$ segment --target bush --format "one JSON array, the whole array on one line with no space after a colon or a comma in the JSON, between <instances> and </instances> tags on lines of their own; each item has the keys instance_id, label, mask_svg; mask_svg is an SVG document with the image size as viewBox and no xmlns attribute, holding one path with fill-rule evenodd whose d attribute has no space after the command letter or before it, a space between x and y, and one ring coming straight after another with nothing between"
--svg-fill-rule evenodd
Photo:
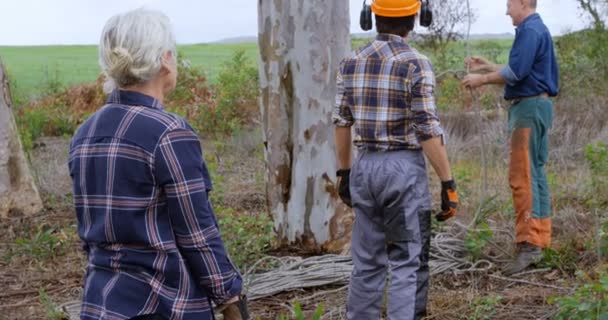
<instances>
[{"instance_id":1,"label":"bush","mask_svg":"<svg viewBox=\"0 0 608 320\"><path fill-rule=\"evenodd\" d=\"M590 192L589 205L593 207L602 207L608 205L608 200L606 196L608 193L608 143L600 142L592 144L588 144L585 148L584 154L591 171L591 188Z\"/></svg>"},{"instance_id":2,"label":"bush","mask_svg":"<svg viewBox=\"0 0 608 320\"><path fill-rule=\"evenodd\" d=\"M240 51L235 52L231 59L222 65L214 90L215 104L200 105L202 110L198 122L201 130L205 132L212 132L222 134L231 134L238 130L259 114L257 101L259 93L257 68L245 57L245 51Z\"/></svg>"},{"instance_id":3,"label":"bush","mask_svg":"<svg viewBox=\"0 0 608 320\"><path fill-rule=\"evenodd\" d=\"M608 274L605 272L601 272L597 280L591 279L582 272L578 273L579 278L583 278L586 282L572 294L560 297L553 297L548 300L551 303L557 304L559 311L555 318L557 320L566 320L608 319Z\"/></svg>"},{"instance_id":4,"label":"bush","mask_svg":"<svg viewBox=\"0 0 608 320\"><path fill-rule=\"evenodd\" d=\"M71 244L71 240L67 234L63 231L56 231L52 229L41 229L29 238L18 238L14 241L15 247L8 252L4 258L9 261L11 260L13 256L24 255L29 256L35 260L40 261L53 258L64 255Z\"/></svg>"},{"instance_id":5,"label":"bush","mask_svg":"<svg viewBox=\"0 0 608 320\"><path fill-rule=\"evenodd\" d=\"M608 31L598 29L596 30L585 30L568 34L559 38L556 42L560 71L560 84L570 84L572 85L561 86L562 91L581 97L587 94L601 95L606 93L605 88L605 84L608 79L608 62L605 58L608 54L608 46L604 45L608 42Z\"/></svg>"},{"instance_id":6,"label":"bush","mask_svg":"<svg viewBox=\"0 0 608 320\"><path fill-rule=\"evenodd\" d=\"M246 58L244 51L237 51L231 59L223 64L215 85L209 85L201 69L191 66L190 62L178 56L178 80L175 90L166 98L165 105L167 110L185 118L197 131L221 135L230 134L238 130L244 125L249 124L259 113L257 101L258 95L258 78L257 69L253 63ZM55 84L60 82L50 79L48 92L51 96L18 109L16 116L21 136L26 150L30 150L37 139L42 136L51 136L72 135L78 126L105 103L106 96L102 89L103 78L99 78L96 82L72 87L65 90Z\"/></svg>"},{"instance_id":7,"label":"bush","mask_svg":"<svg viewBox=\"0 0 608 320\"><path fill-rule=\"evenodd\" d=\"M577 248L577 244L575 240L571 240L556 249L552 248L547 248L543 250L543 258L539 265L542 267L546 267L559 270L563 273L572 275L577 269L577 264L580 259L580 254Z\"/></svg>"},{"instance_id":8,"label":"bush","mask_svg":"<svg viewBox=\"0 0 608 320\"><path fill-rule=\"evenodd\" d=\"M436 90L436 103L439 110L443 112L456 111L464 109L464 99L465 93L463 89L460 84L460 80L452 75L447 75L441 79L437 79L438 82Z\"/></svg>"}]
</instances>

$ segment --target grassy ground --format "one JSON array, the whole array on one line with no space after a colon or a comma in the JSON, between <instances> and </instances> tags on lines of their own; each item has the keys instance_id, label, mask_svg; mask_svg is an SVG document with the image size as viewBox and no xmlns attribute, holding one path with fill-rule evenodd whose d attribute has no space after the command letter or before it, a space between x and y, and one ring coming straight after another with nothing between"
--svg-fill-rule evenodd
<instances>
[{"instance_id":1,"label":"grassy ground","mask_svg":"<svg viewBox=\"0 0 608 320\"><path fill-rule=\"evenodd\" d=\"M95 81L100 73L97 57L97 46L26 46L12 47L0 46L0 58L8 71L15 99L26 102L57 91L72 85ZM219 70L222 62L230 58L235 51L244 50L247 58L257 63L258 52L256 43L247 43L243 44L205 44L183 45L178 47L178 51L195 66L201 68L209 80L213 81Z\"/></svg>"},{"instance_id":2,"label":"grassy ground","mask_svg":"<svg viewBox=\"0 0 608 320\"><path fill-rule=\"evenodd\" d=\"M595 150L588 145L608 141L608 115L604 110L608 100L604 83L601 91L583 86L565 86L561 97L556 100L556 117L552 132L549 179L553 195L554 248L547 251L540 270L505 280L498 270L504 261L495 260L489 272L447 273L432 279L428 319L550 319L557 313L558 305L552 302L551 297L570 296L573 300L563 302L574 308L590 308L608 294L607 277L599 271L608 254L608 179L608 146ZM7 288L0 293L0 319L61 319L52 312L53 306L77 298L80 293L85 260L79 248L71 199L70 180L66 170L67 137L44 137L31 142L29 155L47 209L32 217L12 217L0 226L0 288ZM487 89L472 97L465 96L455 80L450 89L445 81L438 88L447 104L440 115L448 133L448 150L461 197L459 221L469 223L477 212L483 212L483 222L463 236L477 257L495 253L497 248L508 253L512 248L513 212L508 183L508 136L505 129L507 105L500 99L501 89ZM253 122L228 136L202 139L202 143L215 185L212 198L228 248L240 266L251 264L271 249L273 241L269 218L265 206L263 146L259 129ZM61 86L86 80L72 80L84 75L87 66L96 67L94 47L55 47L47 53L41 48L0 48L0 56L12 57L5 60L20 92L36 96L52 88L53 81L44 80L44 65L53 65L52 61L64 61L60 68L66 77L57 82ZM179 49L196 66L204 66L212 79L218 74L217 68L238 49L244 49L248 57L255 61L256 45L191 45ZM292 301L312 296L314 292L305 290L283 294L252 304L253 314L263 319L274 319L280 314L287 314ZM27 131L48 125L50 113L40 113L46 107L44 103L26 110L18 121ZM196 96L200 98L205 95L233 99L244 87L229 78L226 84L212 88L199 87ZM324 300L326 308L345 306L345 291L309 299L303 307L309 312ZM496 61L504 59L509 40L495 43L473 42L471 46L481 54L497 50ZM183 92L190 92L199 78L194 75L180 85ZM439 197L438 181L432 176L431 185L436 208ZM593 294L574 290L585 283L596 283ZM201 116L210 113L197 101L194 106ZM69 99L51 100L61 110ZM244 102L257 111L255 97ZM465 51L459 43L452 47L459 55ZM190 101L190 95L178 96L176 101ZM86 91L76 90L71 95L79 98ZM339 313L329 319L342 319ZM596 319L578 316L571 319ZM472 253L468 260L478 259ZM68 63L70 54L75 63Z\"/></svg>"}]
</instances>

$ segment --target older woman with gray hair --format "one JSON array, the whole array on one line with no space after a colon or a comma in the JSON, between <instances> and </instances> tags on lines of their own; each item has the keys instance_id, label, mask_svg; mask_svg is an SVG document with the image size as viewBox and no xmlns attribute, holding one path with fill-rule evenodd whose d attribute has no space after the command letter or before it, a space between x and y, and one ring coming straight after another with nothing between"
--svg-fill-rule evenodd
<instances>
[{"instance_id":1,"label":"older woman with gray hair","mask_svg":"<svg viewBox=\"0 0 608 320\"><path fill-rule=\"evenodd\" d=\"M103 28L99 49L99 61L107 80L105 87L110 93L106 104L81 125L73 137L70 148L69 170L73 181L74 200L78 222L78 232L88 257L81 314L81 319L214 319L212 305L220 306L226 319L247 318L245 302L241 298L242 278L227 255L208 196L212 186L198 136L185 120L164 110L163 99L175 88L177 76L175 40L168 17L158 12L139 9L112 17Z\"/></svg>"}]
</instances>

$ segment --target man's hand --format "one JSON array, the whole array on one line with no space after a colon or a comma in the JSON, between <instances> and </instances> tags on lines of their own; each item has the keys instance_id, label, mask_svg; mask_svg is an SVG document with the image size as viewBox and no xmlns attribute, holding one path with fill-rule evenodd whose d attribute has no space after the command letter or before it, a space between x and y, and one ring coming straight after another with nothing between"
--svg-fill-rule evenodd
<instances>
[{"instance_id":1,"label":"man's hand","mask_svg":"<svg viewBox=\"0 0 608 320\"><path fill-rule=\"evenodd\" d=\"M493 63L482 57L477 56L473 56L466 59L465 60L465 64L468 68L470 72L490 71L494 71L493 67Z\"/></svg>"},{"instance_id":2,"label":"man's hand","mask_svg":"<svg viewBox=\"0 0 608 320\"><path fill-rule=\"evenodd\" d=\"M247 303L247 300L245 296L235 296L223 304L218 307L218 311L222 313L224 320L249 320L249 315Z\"/></svg>"},{"instance_id":3,"label":"man's hand","mask_svg":"<svg viewBox=\"0 0 608 320\"><path fill-rule=\"evenodd\" d=\"M485 78L487 76L480 74L469 74L464 77L462 83L466 88L474 89L481 86L486 83Z\"/></svg>"},{"instance_id":4,"label":"man's hand","mask_svg":"<svg viewBox=\"0 0 608 320\"><path fill-rule=\"evenodd\" d=\"M456 215L457 211L458 203L458 194L456 190L456 185L453 179L448 181L442 181L441 198L441 207L442 211L435 216L438 221L444 221Z\"/></svg>"},{"instance_id":5,"label":"man's hand","mask_svg":"<svg viewBox=\"0 0 608 320\"><path fill-rule=\"evenodd\" d=\"M347 206L352 207L352 202L349 185L350 181L350 169L340 169L337 173L338 192L341 199Z\"/></svg>"}]
</instances>

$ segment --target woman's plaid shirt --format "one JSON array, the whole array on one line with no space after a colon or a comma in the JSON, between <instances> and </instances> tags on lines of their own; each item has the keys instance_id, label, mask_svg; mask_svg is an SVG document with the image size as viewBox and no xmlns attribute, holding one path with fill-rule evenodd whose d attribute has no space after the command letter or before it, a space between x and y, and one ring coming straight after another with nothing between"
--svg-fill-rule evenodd
<instances>
[{"instance_id":1,"label":"woman's plaid shirt","mask_svg":"<svg viewBox=\"0 0 608 320\"><path fill-rule=\"evenodd\" d=\"M420 142L438 136L443 137L443 130L440 124L436 109L434 95L435 81L431 63L427 58L408 45L402 37L386 34L379 34L375 41L355 51L342 61L338 74L336 103L332 118L335 125L345 127L354 126L354 144L360 149L379 151L386 150L420 149Z\"/></svg>"},{"instance_id":2,"label":"woman's plaid shirt","mask_svg":"<svg viewBox=\"0 0 608 320\"><path fill-rule=\"evenodd\" d=\"M74 199L78 224L78 232L88 256L81 315L81 319L126 319L141 314L159 314L165 319L195 320L212 318L211 301L220 302L241 293L242 279L228 257L222 242L216 219L208 199L211 183L208 171L203 159L199 138L184 120L165 111L159 101L149 96L129 91L113 91L106 105L94 114L77 130L71 144L69 166L74 186Z\"/></svg>"}]
</instances>

